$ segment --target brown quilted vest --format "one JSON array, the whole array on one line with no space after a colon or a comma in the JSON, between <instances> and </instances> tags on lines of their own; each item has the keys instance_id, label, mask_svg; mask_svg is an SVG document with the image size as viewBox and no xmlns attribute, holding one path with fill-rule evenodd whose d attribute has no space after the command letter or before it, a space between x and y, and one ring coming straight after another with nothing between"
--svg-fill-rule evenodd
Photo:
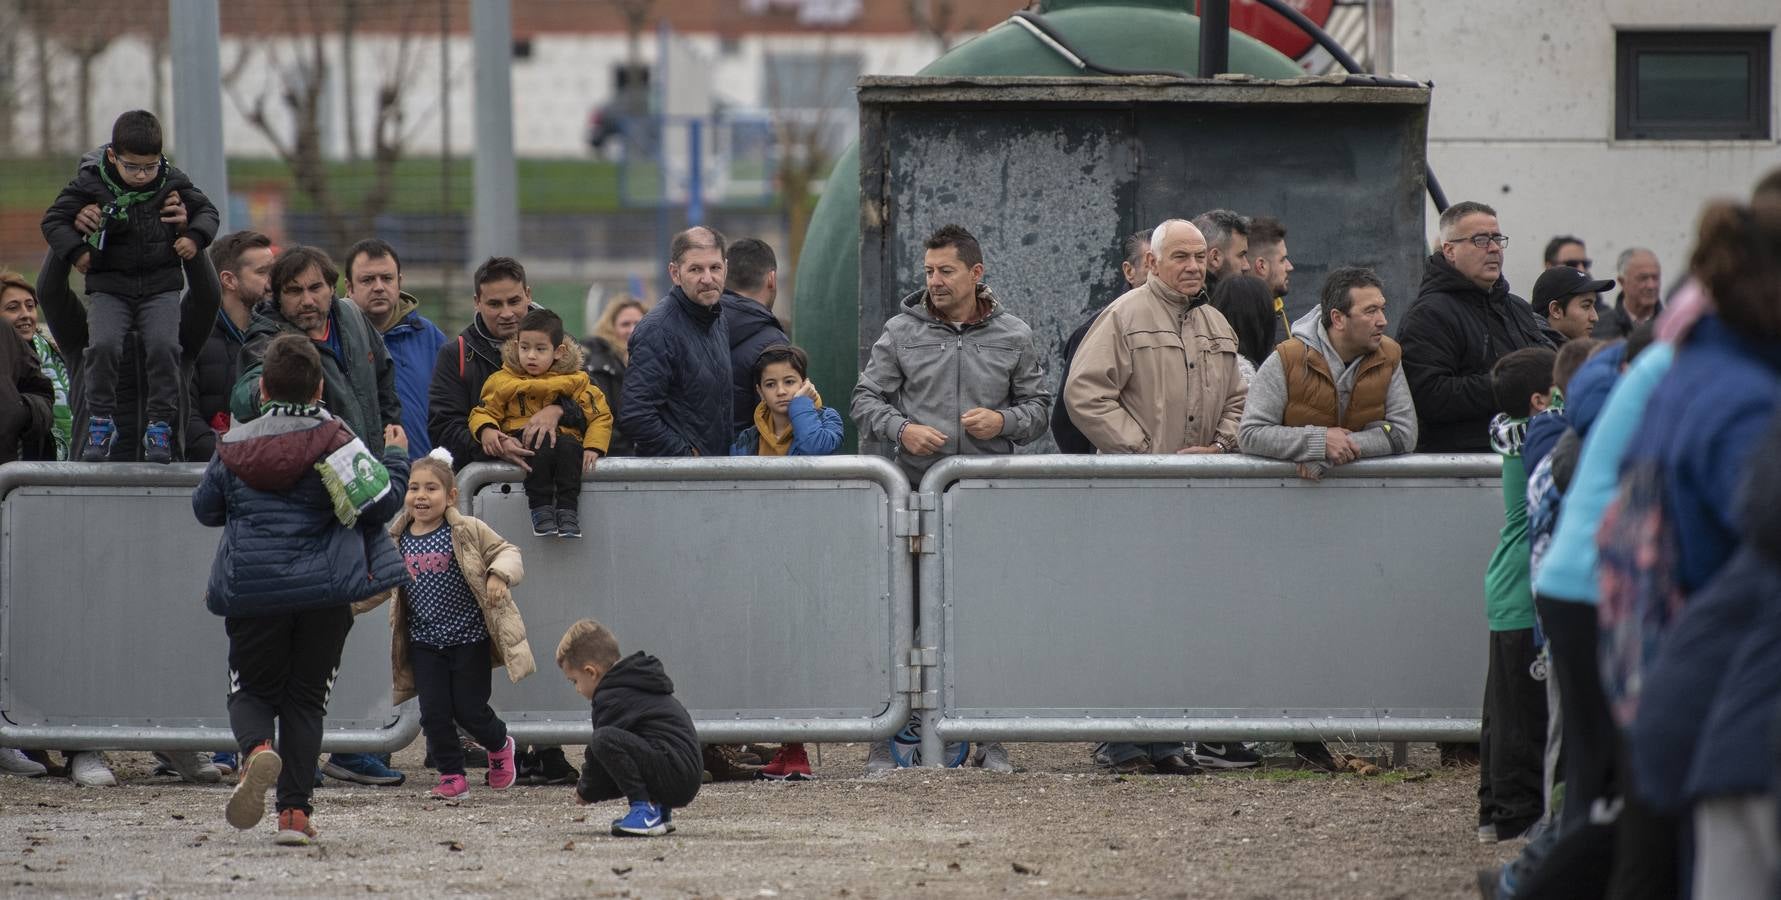
<instances>
[{"instance_id":1,"label":"brown quilted vest","mask_svg":"<svg viewBox=\"0 0 1781 900\"><path fill-rule=\"evenodd\" d=\"M1357 375L1345 415L1339 421L1335 414L1338 403L1334 378L1322 353L1314 352L1296 336L1278 345L1287 387L1287 399L1282 425L1338 427L1353 431L1384 418L1388 391L1394 374L1401 361L1401 348L1391 337L1385 337L1379 349L1365 358Z\"/></svg>"}]
</instances>

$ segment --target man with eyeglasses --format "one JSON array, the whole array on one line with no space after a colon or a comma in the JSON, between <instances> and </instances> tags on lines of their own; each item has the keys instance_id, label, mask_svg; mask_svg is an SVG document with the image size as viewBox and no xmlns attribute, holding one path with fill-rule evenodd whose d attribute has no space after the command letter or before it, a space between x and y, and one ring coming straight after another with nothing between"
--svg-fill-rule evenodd
<instances>
[{"instance_id":1,"label":"man with eyeglasses","mask_svg":"<svg viewBox=\"0 0 1781 900\"><path fill-rule=\"evenodd\" d=\"M1661 285L1661 270L1659 261L1654 252L1644 247L1631 247L1621 253L1617 261L1617 277L1621 289L1612 310L1603 310L1592 336L1600 339L1626 338L1639 325L1660 313L1663 307L1659 298Z\"/></svg>"},{"instance_id":2,"label":"man with eyeglasses","mask_svg":"<svg viewBox=\"0 0 1781 900\"><path fill-rule=\"evenodd\" d=\"M1503 254L1508 237L1500 232L1496 211L1485 204L1469 201L1453 205L1440 216L1440 247L1426 259L1423 283L1400 328L1398 338L1403 350L1403 364L1419 419L1418 452L1485 452L1490 449L1489 422L1500 411L1491 391L1491 368L1499 358L1524 347L1551 346L1527 301L1511 293L1502 272Z\"/></svg>"}]
</instances>

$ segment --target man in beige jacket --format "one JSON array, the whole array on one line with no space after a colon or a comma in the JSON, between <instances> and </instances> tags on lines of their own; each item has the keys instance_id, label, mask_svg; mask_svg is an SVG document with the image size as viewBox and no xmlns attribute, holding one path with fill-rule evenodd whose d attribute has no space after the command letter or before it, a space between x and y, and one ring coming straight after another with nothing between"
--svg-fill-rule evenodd
<instances>
[{"instance_id":1,"label":"man in beige jacket","mask_svg":"<svg viewBox=\"0 0 1781 900\"><path fill-rule=\"evenodd\" d=\"M1210 305L1205 290L1207 244L1199 229L1186 220L1166 220L1152 234L1147 283L1117 298L1084 336L1070 369L1063 396L1073 422L1101 453L1234 453L1247 390L1239 372L1237 337L1225 317Z\"/></svg>"}]
</instances>

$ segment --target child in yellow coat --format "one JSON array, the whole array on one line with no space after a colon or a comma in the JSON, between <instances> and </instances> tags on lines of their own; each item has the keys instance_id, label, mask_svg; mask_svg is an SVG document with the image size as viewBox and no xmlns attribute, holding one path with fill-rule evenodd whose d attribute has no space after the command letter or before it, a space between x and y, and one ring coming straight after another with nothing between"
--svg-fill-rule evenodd
<instances>
[{"instance_id":1,"label":"child in yellow coat","mask_svg":"<svg viewBox=\"0 0 1781 900\"><path fill-rule=\"evenodd\" d=\"M567 340L560 317L548 310L533 309L522 319L517 335L503 346L503 366L484 382L480 405L470 413L468 427L490 457L500 456L500 434L517 436L533 453L524 486L535 535L555 535L565 538L580 538L579 501L582 477L608 449L612 431L612 417L605 397L582 369L579 345ZM533 427L533 415L567 400L581 415L566 414L555 429Z\"/></svg>"}]
</instances>

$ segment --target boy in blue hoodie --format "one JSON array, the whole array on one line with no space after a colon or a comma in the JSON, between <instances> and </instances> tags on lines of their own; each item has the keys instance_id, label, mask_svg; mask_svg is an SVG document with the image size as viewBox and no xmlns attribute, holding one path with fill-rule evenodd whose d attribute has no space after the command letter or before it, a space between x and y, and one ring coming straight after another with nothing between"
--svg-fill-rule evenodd
<instances>
[{"instance_id":1,"label":"boy in blue hoodie","mask_svg":"<svg viewBox=\"0 0 1781 900\"><path fill-rule=\"evenodd\" d=\"M252 829L265 814L265 792L276 783L279 845L307 845L315 835L309 804L327 702L352 620L351 604L407 582L408 570L385 528L404 502L408 467L405 435L399 426L386 426L381 463L345 424L319 407L323 386L320 356L307 336L294 334L277 336L268 344L259 383L261 417L232 425L221 440L192 499L200 524L225 528L207 585L206 606L225 619L232 690L228 699L231 726L241 753L240 779L227 804L226 820L240 830Z\"/></svg>"}]
</instances>

